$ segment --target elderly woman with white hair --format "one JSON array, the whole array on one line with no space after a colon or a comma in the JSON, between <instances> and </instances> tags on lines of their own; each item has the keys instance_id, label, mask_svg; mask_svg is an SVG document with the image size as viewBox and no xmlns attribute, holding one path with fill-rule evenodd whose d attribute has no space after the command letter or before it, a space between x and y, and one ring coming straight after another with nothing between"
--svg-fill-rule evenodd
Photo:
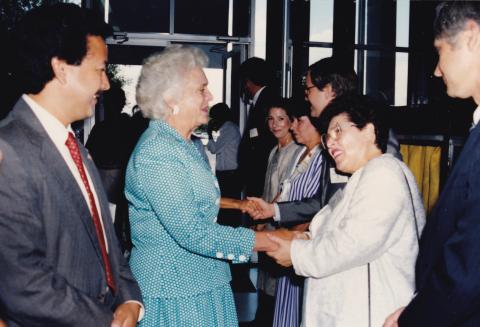
<instances>
[{"instance_id":1,"label":"elderly woman with white hair","mask_svg":"<svg viewBox=\"0 0 480 327\"><path fill-rule=\"evenodd\" d=\"M229 282L231 278L228 262L240 263L248 261L253 250L266 250L275 248L264 233L218 225L216 221L220 199L220 192L216 178L190 139L192 132L200 125L208 122L208 104L212 96L207 86L208 82L203 70L207 62L207 56L198 48L174 45L146 59L138 82L136 98L144 116L150 119L149 127L142 135L131 157L127 168L125 193L128 200L133 247L130 260L131 268L142 290L146 313L139 326L238 326L235 306Z\"/></svg>"}]
</instances>

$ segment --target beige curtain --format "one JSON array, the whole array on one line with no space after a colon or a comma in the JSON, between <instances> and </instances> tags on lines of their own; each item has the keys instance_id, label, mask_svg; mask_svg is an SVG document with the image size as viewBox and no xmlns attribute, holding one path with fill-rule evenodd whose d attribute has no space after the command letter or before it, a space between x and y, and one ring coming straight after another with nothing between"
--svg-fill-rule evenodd
<instances>
[{"instance_id":1,"label":"beige curtain","mask_svg":"<svg viewBox=\"0 0 480 327\"><path fill-rule=\"evenodd\" d=\"M408 166L414 175L416 179L420 192L423 196L424 204L426 212L429 213L433 207L439 195L440 179L440 169L441 147L410 145L402 145L400 147L400 151L403 157L403 160Z\"/></svg>"}]
</instances>

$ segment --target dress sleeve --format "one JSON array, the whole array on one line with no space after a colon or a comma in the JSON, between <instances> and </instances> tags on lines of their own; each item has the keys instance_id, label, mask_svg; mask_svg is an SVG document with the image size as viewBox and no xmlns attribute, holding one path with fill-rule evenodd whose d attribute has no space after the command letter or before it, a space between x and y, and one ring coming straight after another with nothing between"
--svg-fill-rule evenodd
<instances>
[{"instance_id":1,"label":"dress sleeve","mask_svg":"<svg viewBox=\"0 0 480 327\"><path fill-rule=\"evenodd\" d=\"M345 212L336 214L337 208L332 208L333 216L339 214L343 215L334 226L327 223L322 226L329 226L324 230L318 231L312 240L293 240L291 248L293 266L297 274L309 277L319 278L350 269L370 262L381 256L391 245L399 239L406 224L406 220L397 218L404 217L401 213L405 206L404 200L408 191L403 174L399 165L385 165L380 160L368 166L362 171L355 189L350 191L351 196L345 195L345 198L337 203ZM330 215L324 210L313 219L330 219Z\"/></svg>"},{"instance_id":2,"label":"dress sleeve","mask_svg":"<svg viewBox=\"0 0 480 327\"><path fill-rule=\"evenodd\" d=\"M245 228L234 228L217 224L213 221L212 214L215 199L212 195L210 202L198 198L199 192L213 192L212 187L195 181L199 178L190 174L191 167L186 166L192 163L184 162L172 155L161 154L153 157L145 155L138 159L135 166L139 187L159 221L172 238L177 242L179 246L191 252L210 257L223 258L223 253L228 253L227 259L236 262L244 262L248 260L254 246L255 235L253 231Z\"/></svg>"}]
</instances>

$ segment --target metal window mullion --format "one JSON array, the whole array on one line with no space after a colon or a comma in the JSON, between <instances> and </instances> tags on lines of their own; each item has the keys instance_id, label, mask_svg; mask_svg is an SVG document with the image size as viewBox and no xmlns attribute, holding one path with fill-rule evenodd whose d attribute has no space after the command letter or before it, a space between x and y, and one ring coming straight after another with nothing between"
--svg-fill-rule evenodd
<instances>
[{"instance_id":1,"label":"metal window mullion","mask_svg":"<svg viewBox=\"0 0 480 327\"><path fill-rule=\"evenodd\" d=\"M169 34L173 35L174 33L175 14L175 0L170 0L169 17L170 15L169 24Z\"/></svg>"}]
</instances>

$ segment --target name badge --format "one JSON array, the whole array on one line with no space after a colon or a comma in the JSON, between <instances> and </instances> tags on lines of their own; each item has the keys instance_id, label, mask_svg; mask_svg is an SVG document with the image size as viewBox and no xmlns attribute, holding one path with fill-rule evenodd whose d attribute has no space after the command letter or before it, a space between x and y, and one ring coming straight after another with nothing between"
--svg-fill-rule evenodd
<instances>
[{"instance_id":1,"label":"name badge","mask_svg":"<svg viewBox=\"0 0 480 327\"><path fill-rule=\"evenodd\" d=\"M258 135L258 132L257 128L254 128L249 130L249 134L250 138L258 137L259 133Z\"/></svg>"},{"instance_id":2,"label":"name badge","mask_svg":"<svg viewBox=\"0 0 480 327\"><path fill-rule=\"evenodd\" d=\"M344 175L341 175L336 172L335 168L330 168L330 180L332 184L341 183L347 183L348 181L348 176Z\"/></svg>"}]
</instances>

